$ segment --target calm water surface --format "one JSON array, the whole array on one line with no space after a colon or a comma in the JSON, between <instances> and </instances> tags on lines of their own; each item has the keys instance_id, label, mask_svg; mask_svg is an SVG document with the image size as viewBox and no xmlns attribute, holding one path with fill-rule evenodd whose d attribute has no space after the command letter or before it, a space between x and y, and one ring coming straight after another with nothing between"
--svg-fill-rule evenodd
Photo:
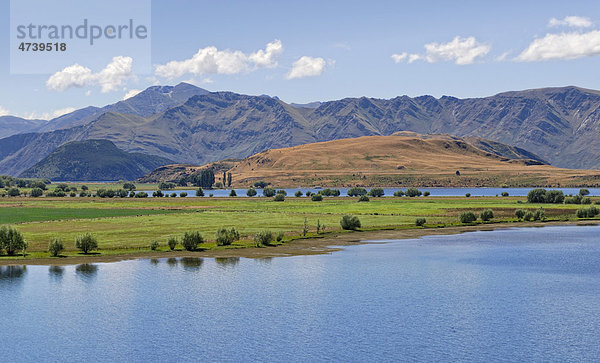
<instances>
[{"instance_id":1,"label":"calm water surface","mask_svg":"<svg viewBox=\"0 0 600 363\"><path fill-rule=\"evenodd\" d=\"M600 226L573 227L526 228L431 237L349 247L330 255L251 260L180 258L60 267L36 266L0 268L0 292L3 316L0 322L0 356L3 361L193 361L200 360L235 361L511 361L599 361L600 352Z\"/></svg>"}]
</instances>

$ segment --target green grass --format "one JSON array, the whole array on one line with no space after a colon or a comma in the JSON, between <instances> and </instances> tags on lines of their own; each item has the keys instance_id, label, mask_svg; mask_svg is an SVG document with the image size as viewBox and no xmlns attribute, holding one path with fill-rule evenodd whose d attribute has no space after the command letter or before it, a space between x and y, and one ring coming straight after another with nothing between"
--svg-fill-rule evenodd
<instances>
[{"instance_id":1,"label":"green grass","mask_svg":"<svg viewBox=\"0 0 600 363\"><path fill-rule=\"evenodd\" d=\"M373 198L367 203L358 203L356 198L326 198L321 202L313 202L308 198L286 198L285 202L275 202L270 198L151 198L145 199L123 198L106 199L96 198L0 198L0 224L11 224L16 226L24 235L29 244L30 257L43 255L51 239L60 236L67 248L66 255L76 254L74 247L75 236L89 231L97 237L103 255L128 252L149 251L150 242L157 240L165 251L166 241L171 236L180 237L185 231L199 230L208 242L201 247L210 249L227 248L244 248L252 245L252 235L260 230L269 229L276 233L285 232L288 239L301 235L305 217L313 234L318 220L327 227L326 231L340 231L339 220L345 214L358 214L364 229L415 228L414 222L417 217L425 217L428 225L458 225L458 216L462 211L471 210L477 213L485 208L494 210L496 222L514 221L514 209L536 209L543 206L549 219L557 220L574 219L578 205L536 205L524 203L525 197L466 197ZM213 244L215 230L220 227L236 227L243 240L229 247L218 247Z\"/></svg>"}]
</instances>

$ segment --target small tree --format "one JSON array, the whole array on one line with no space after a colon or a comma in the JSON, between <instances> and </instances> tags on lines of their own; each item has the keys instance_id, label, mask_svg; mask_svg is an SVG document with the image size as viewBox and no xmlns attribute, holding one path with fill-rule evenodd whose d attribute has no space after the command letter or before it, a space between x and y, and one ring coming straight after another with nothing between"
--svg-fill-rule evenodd
<instances>
[{"instance_id":1,"label":"small tree","mask_svg":"<svg viewBox=\"0 0 600 363\"><path fill-rule=\"evenodd\" d=\"M530 211L528 211L524 214L523 219L525 221L530 221L534 220L534 213Z\"/></svg>"},{"instance_id":2,"label":"small tree","mask_svg":"<svg viewBox=\"0 0 600 363\"><path fill-rule=\"evenodd\" d=\"M352 197L353 196L360 196L365 195L367 194L367 190L365 188L357 187L353 187L348 190L347 194Z\"/></svg>"},{"instance_id":3,"label":"small tree","mask_svg":"<svg viewBox=\"0 0 600 363\"><path fill-rule=\"evenodd\" d=\"M195 232L185 232L181 242L182 246L188 251L193 251L197 249L198 245L204 242L202 235L197 231L193 231Z\"/></svg>"},{"instance_id":4,"label":"small tree","mask_svg":"<svg viewBox=\"0 0 600 363\"><path fill-rule=\"evenodd\" d=\"M527 197L527 201L530 203L545 203L546 201L546 190L542 188L536 188L538 189L533 189L529 191Z\"/></svg>"},{"instance_id":5,"label":"small tree","mask_svg":"<svg viewBox=\"0 0 600 363\"><path fill-rule=\"evenodd\" d=\"M431 193L428 191L424 191L423 194L424 197L426 197L430 196Z\"/></svg>"},{"instance_id":6,"label":"small tree","mask_svg":"<svg viewBox=\"0 0 600 363\"><path fill-rule=\"evenodd\" d=\"M501 195L503 197L508 197L509 195L509 193L507 192L502 192Z\"/></svg>"},{"instance_id":7,"label":"small tree","mask_svg":"<svg viewBox=\"0 0 600 363\"><path fill-rule=\"evenodd\" d=\"M81 250L84 254L88 254L89 252L98 248L98 246L97 239L89 233L84 233L86 234L81 235L76 238L76 245L75 243L76 248Z\"/></svg>"},{"instance_id":8,"label":"small tree","mask_svg":"<svg viewBox=\"0 0 600 363\"><path fill-rule=\"evenodd\" d=\"M170 250L173 251L178 243L178 241L176 237L170 237L167 242L167 244Z\"/></svg>"},{"instance_id":9,"label":"small tree","mask_svg":"<svg viewBox=\"0 0 600 363\"><path fill-rule=\"evenodd\" d=\"M322 195L318 194L314 194L311 196L311 200L314 201L322 201L323 199Z\"/></svg>"},{"instance_id":10,"label":"small tree","mask_svg":"<svg viewBox=\"0 0 600 363\"><path fill-rule=\"evenodd\" d=\"M254 183L254 187L257 188L264 188L268 186L270 184L264 181L258 181Z\"/></svg>"},{"instance_id":11,"label":"small tree","mask_svg":"<svg viewBox=\"0 0 600 363\"><path fill-rule=\"evenodd\" d=\"M48 250L53 257L58 257L60 254L64 249L64 245L60 239L59 238L55 238L50 242Z\"/></svg>"},{"instance_id":12,"label":"small tree","mask_svg":"<svg viewBox=\"0 0 600 363\"><path fill-rule=\"evenodd\" d=\"M234 241L239 240L240 236L235 227L230 228L232 229L227 229L223 227L220 227L216 232L215 236L216 242L218 246L222 246L231 245Z\"/></svg>"},{"instance_id":13,"label":"small tree","mask_svg":"<svg viewBox=\"0 0 600 363\"><path fill-rule=\"evenodd\" d=\"M393 193L394 197L403 197L405 195L404 191L400 190L397 191Z\"/></svg>"},{"instance_id":14,"label":"small tree","mask_svg":"<svg viewBox=\"0 0 600 363\"><path fill-rule=\"evenodd\" d=\"M233 189L232 189L229 194L230 197L237 197L237 194L235 190Z\"/></svg>"},{"instance_id":15,"label":"small tree","mask_svg":"<svg viewBox=\"0 0 600 363\"><path fill-rule=\"evenodd\" d=\"M33 197L39 197L43 195L43 190L40 188L36 188L38 187L31 189L30 196Z\"/></svg>"},{"instance_id":16,"label":"small tree","mask_svg":"<svg viewBox=\"0 0 600 363\"><path fill-rule=\"evenodd\" d=\"M265 230L260 232L259 232L254 235L254 242L256 247L266 246L270 245L273 240L273 235L271 231Z\"/></svg>"},{"instance_id":17,"label":"small tree","mask_svg":"<svg viewBox=\"0 0 600 363\"><path fill-rule=\"evenodd\" d=\"M284 232L280 231L277 236L276 239L277 242L282 242L283 239L285 235Z\"/></svg>"},{"instance_id":18,"label":"small tree","mask_svg":"<svg viewBox=\"0 0 600 363\"><path fill-rule=\"evenodd\" d=\"M159 242L156 240L155 240L151 243L150 247L152 251L153 251L157 250L159 246Z\"/></svg>"},{"instance_id":19,"label":"small tree","mask_svg":"<svg viewBox=\"0 0 600 363\"><path fill-rule=\"evenodd\" d=\"M305 216L303 226L303 236L306 237L306 235L307 235L309 231L307 218Z\"/></svg>"},{"instance_id":20,"label":"small tree","mask_svg":"<svg viewBox=\"0 0 600 363\"><path fill-rule=\"evenodd\" d=\"M294 197L302 197L303 194L302 191L298 190L299 191L296 191L294 195L296 196Z\"/></svg>"},{"instance_id":21,"label":"small tree","mask_svg":"<svg viewBox=\"0 0 600 363\"><path fill-rule=\"evenodd\" d=\"M21 195L20 190L17 188L9 188L7 194L11 197L16 197Z\"/></svg>"},{"instance_id":22,"label":"small tree","mask_svg":"<svg viewBox=\"0 0 600 363\"><path fill-rule=\"evenodd\" d=\"M524 216L526 212L522 209L519 209L515 210L515 215L519 220L523 219Z\"/></svg>"},{"instance_id":23,"label":"small tree","mask_svg":"<svg viewBox=\"0 0 600 363\"><path fill-rule=\"evenodd\" d=\"M133 183L129 182L127 182L123 184L123 189L130 191L135 190L136 188L136 187ZM83 190L83 185L82 188ZM87 187L86 188L87 190Z\"/></svg>"},{"instance_id":24,"label":"small tree","mask_svg":"<svg viewBox=\"0 0 600 363\"><path fill-rule=\"evenodd\" d=\"M358 202L369 202L370 200L368 196L366 195L362 195L358 200Z\"/></svg>"},{"instance_id":25,"label":"small tree","mask_svg":"<svg viewBox=\"0 0 600 363\"><path fill-rule=\"evenodd\" d=\"M381 197L385 195L384 189L382 188L376 187L378 188L372 188L369 192L368 194L373 197Z\"/></svg>"},{"instance_id":26,"label":"small tree","mask_svg":"<svg viewBox=\"0 0 600 363\"><path fill-rule=\"evenodd\" d=\"M580 188L579 195L584 196L586 196L590 194L590 191L587 189L581 189Z\"/></svg>"},{"instance_id":27,"label":"small tree","mask_svg":"<svg viewBox=\"0 0 600 363\"><path fill-rule=\"evenodd\" d=\"M204 197L204 192L202 187L199 187L196 191L196 196L199 197Z\"/></svg>"},{"instance_id":28,"label":"small tree","mask_svg":"<svg viewBox=\"0 0 600 363\"><path fill-rule=\"evenodd\" d=\"M477 216L473 212L469 211L468 212L464 212L460 215L460 219L459 217L461 223L466 224L475 222L477 220Z\"/></svg>"},{"instance_id":29,"label":"small tree","mask_svg":"<svg viewBox=\"0 0 600 363\"><path fill-rule=\"evenodd\" d=\"M263 196L268 197L273 197L275 194L275 189L266 187L266 188L263 189Z\"/></svg>"},{"instance_id":30,"label":"small tree","mask_svg":"<svg viewBox=\"0 0 600 363\"><path fill-rule=\"evenodd\" d=\"M274 200L274 201L278 201L281 202L285 200L285 196L283 194L279 194L279 193L275 195Z\"/></svg>"},{"instance_id":31,"label":"small tree","mask_svg":"<svg viewBox=\"0 0 600 363\"><path fill-rule=\"evenodd\" d=\"M494 214L492 210L490 209L486 209L488 210L485 210L480 213L480 217L482 221L488 221L494 218Z\"/></svg>"},{"instance_id":32,"label":"small tree","mask_svg":"<svg viewBox=\"0 0 600 363\"><path fill-rule=\"evenodd\" d=\"M468 198L471 197L471 193L466 193L465 196L466 197Z\"/></svg>"},{"instance_id":33,"label":"small tree","mask_svg":"<svg viewBox=\"0 0 600 363\"><path fill-rule=\"evenodd\" d=\"M14 255L18 251L24 251L27 247L27 243L24 239L22 234L16 229L12 227L5 227L0 228L0 249L3 249L10 256Z\"/></svg>"},{"instance_id":34,"label":"small tree","mask_svg":"<svg viewBox=\"0 0 600 363\"><path fill-rule=\"evenodd\" d=\"M415 225L418 226L424 226L426 222L426 219L424 218L417 218L415 221Z\"/></svg>"},{"instance_id":35,"label":"small tree","mask_svg":"<svg viewBox=\"0 0 600 363\"><path fill-rule=\"evenodd\" d=\"M227 174L227 186L230 187L231 187L232 181L232 174L233 173L229 172Z\"/></svg>"},{"instance_id":36,"label":"small tree","mask_svg":"<svg viewBox=\"0 0 600 363\"><path fill-rule=\"evenodd\" d=\"M355 230L359 228L361 228L361 223L358 217L356 216L348 215L344 215L340 221L340 224L343 230Z\"/></svg>"},{"instance_id":37,"label":"small tree","mask_svg":"<svg viewBox=\"0 0 600 363\"><path fill-rule=\"evenodd\" d=\"M257 193L256 189L255 189L251 187L247 190L247 192L246 193L248 197L252 197L257 195Z\"/></svg>"},{"instance_id":38,"label":"small tree","mask_svg":"<svg viewBox=\"0 0 600 363\"><path fill-rule=\"evenodd\" d=\"M179 197L187 197L188 193L186 192L181 192L179 195Z\"/></svg>"},{"instance_id":39,"label":"small tree","mask_svg":"<svg viewBox=\"0 0 600 363\"><path fill-rule=\"evenodd\" d=\"M534 212L534 220L536 220L545 221L546 219L545 210L542 208L540 208Z\"/></svg>"},{"instance_id":40,"label":"small tree","mask_svg":"<svg viewBox=\"0 0 600 363\"><path fill-rule=\"evenodd\" d=\"M420 196L422 195L421 191L420 191L416 188L408 188L405 193L407 197L415 197Z\"/></svg>"}]
</instances>

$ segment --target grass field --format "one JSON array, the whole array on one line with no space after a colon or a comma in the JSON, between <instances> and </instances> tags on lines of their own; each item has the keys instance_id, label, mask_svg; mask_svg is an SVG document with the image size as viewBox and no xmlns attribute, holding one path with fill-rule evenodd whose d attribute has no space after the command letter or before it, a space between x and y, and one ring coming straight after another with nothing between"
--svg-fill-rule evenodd
<instances>
[{"instance_id":1,"label":"grass field","mask_svg":"<svg viewBox=\"0 0 600 363\"><path fill-rule=\"evenodd\" d=\"M28 250L30 258L48 257L46 251L51 238L60 237L67 247L66 255L77 255L74 245L76 236L89 231L97 237L101 254L148 252L151 242L157 240L161 246L158 250L167 250L166 241L171 236L179 237L186 231L200 231L207 242L200 247L204 249L239 248L252 246L252 235L261 230L268 229L276 233L285 232L287 242L301 236L305 217L308 223L309 235L315 235L317 221L326 226L325 233L336 233L341 231L339 221L344 214L355 214L361 219L363 229L390 229L417 228L414 223L417 217L426 217L428 227L459 225L458 218L461 212L469 210L479 212L485 209L492 209L495 215L494 222L515 221L514 213L515 209L535 209L543 207L549 220L574 220L579 205L527 204L524 197L439 197L397 198L393 197L371 198L370 202L357 202L357 198L326 198L321 202L314 202L307 198L288 198L283 202L276 202L269 198L236 198L115 198L111 199L87 198L0 198L0 225L12 225L22 232L29 245ZM229 247L217 247L214 242L214 234L218 227L236 227L242 236L242 240Z\"/></svg>"}]
</instances>

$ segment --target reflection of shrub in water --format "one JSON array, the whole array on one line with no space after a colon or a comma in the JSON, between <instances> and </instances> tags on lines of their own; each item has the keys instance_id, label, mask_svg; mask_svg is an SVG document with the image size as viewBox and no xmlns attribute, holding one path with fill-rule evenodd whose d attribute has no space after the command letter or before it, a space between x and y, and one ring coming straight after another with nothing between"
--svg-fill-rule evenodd
<instances>
[{"instance_id":1,"label":"reflection of shrub in water","mask_svg":"<svg viewBox=\"0 0 600 363\"><path fill-rule=\"evenodd\" d=\"M81 264L76 266L76 273L82 276L87 277L94 277L98 271L98 267L96 265L92 264Z\"/></svg>"},{"instance_id":2,"label":"reflection of shrub in water","mask_svg":"<svg viewBox=\"0 0 600 363\"><path fill-rule=\"evenodd\" d=\"M178 264L178 260L175 258L168 258L166 261L169 266L172 267L177 266Z\"/></svg>"},{"instance_id":3,"label":"reflection of shrub in water","mask_svg":"<svg viewBox=\"0 0 600 363\"><path fill-rule=\"evenodd\" d=\"M153 258L154 259L150 259L150 263L153 265L158 265L159 263L159 259Z\"/></svg>"},{"instance_id":4,"label":"reflection of shrub in water","mask_svg":"<svg viewBox=\"0 0 600 363\"><path fill-rule=\"evenodd\" d=\"M5 280L20 278L26 273L26 266L16 266L10 265L12 266L0 266L0 279L7 279Z\"/></svg>"},{"instance_id":5,"label":"reflection of shrub in water","mask_svg":"<svg viewBox=\"0 0 600 363\"><path fill-rule=\"evenodd\" d=\"M64 272L64 268L62 266L58 266L54 265L49 267L49 273L51 276L58 277L62 277L62 276Z\"/></svg>"},{"instance_id":6,"label":"reflection of shrub in water","mask_svg":"<svg viewBox=\"0 0 600 363\"><path fill-rule=\"evenodd\" d=\"M215 260L216 264L223 267L232 267L238 264L241 258L237 257L216 257Z\"/></svg>"},{"instance_id":7,"label":"reflection of shrub in water","mask_svg":"<svg viewBox=\"0 0 600 363\"><path fill-rule=\"evenodd\" d=\"M184 257L180 260L184 269L189 269L196 270L200 268L203 262L203 258L188 257Z\"/></svg>"}]
</instances>

